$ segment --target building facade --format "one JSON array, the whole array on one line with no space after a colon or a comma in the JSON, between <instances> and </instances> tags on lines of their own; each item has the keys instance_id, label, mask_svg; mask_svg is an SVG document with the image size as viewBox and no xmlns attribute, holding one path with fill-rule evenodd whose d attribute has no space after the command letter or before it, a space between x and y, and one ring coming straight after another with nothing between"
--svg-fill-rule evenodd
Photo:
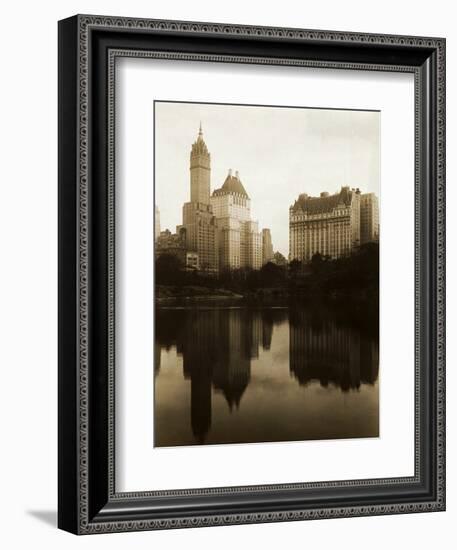
<instances>
[{"instance_id":1,"label":"building facade","mask_svg":"<svg viewBox=\"0 0 457 550\"><path fill-rule=\"evenodd\" d=\"M213 192L210 200L213 212L217 220L218 236L218 248L219 266L220 270L245 268L259 269L262 265L262 235L259 231L257 222L251 220L250 199L240 179L238 171L234 176L230 170L222 186Z\"/></svg>"},{"instance_id":2,"label":"building facade","mask_svg":"<svg viewBox=\"0 0 457 550\"><path fill-rule=\"evenodd\" d=\"M379 208L378 199L375 193L368 193L360 195L360 243L363 244L370 242L375 242L379 241Z\"/></svg>"},{"instance_id":3,"label":"building facade","mask_svg":"<svg viewBox=\"0 0 457 550\"><path fill-rule=\"evenodd\" d=\"M159 209L157 205L155 205L154 224L154 239L156 242L161 232L160 219L160 213Z\"/></svg>"},{"instance_id":4,"label":"building facade","mask_svg":"<svg viewBox=\"0 0 457 550\"><path fill-rule=\"evenodd\" d=\"M177 257L184 267L186 263L186 253L185 230L183 229L177 233L171 233L167 228L157 236L156 241L155 249L156 259L165 254Z\"/></svg>"},{"instance_id":5,"label":"building facade","mask_svg":"<svg viewBox=\"0 0 457 550\"><path fill-rule=\"evenodd\" d=\"M269 262L273 260L273 256L274 254L272 242L270 229L264 228L262 231L262 266Z\"/></svg>"},{"instance_id":6,"label":"building facade","mask_svg":"<svg viewBox=\"0 0 457 550\"><path fill-rule=\"evenodd\" d=\"M217 225L210 201L211 157L203 137L203 133L200 125L198 137L192 146L190 156L190 202L183 204L183 223L181 227L185 229L185 243L187 251L198 255L199 270L209 273L217 273L219 269L218 258Z\"/></svg>"},{"instance_id":7,"label":"building facade","mask_svg":"<svg viewBox=\"0 0 457 550\"><path fill-rule=\"evenodd\" d=\"M159 256L166 252L179 257L188 268L212 274L216 274L225 269L239 269L243 268L260 269L267 258L273 258L270 229L259 230L258 222L251 219L251 202L237 172L233 175L231 169L222 186L211 193L211 156L203 137L202 129L200 124L197 140L192 145L190 155L190 201L184 204L182 210L182 225L177 226L176 234L160 231L159 210L155 207L155 227L156 251ZM263 247L263 235L267 246Z\"/></svg>"},{"instance_id":8,"label":"building facade","mask_svg":"<svg viewBox=\"0 0 457 550\"><path fill-rule=\"evenodd\" d=\"M181 226L176 233L171 233L168 229L161 232L157 238L155 248L156 259L165 254L176 257L187 271L194 271L199 270L199 257L197 253L187 249L186 242L186 230Z\"/></svg>"},{"instance_id":9,"label":"building facade","mask_svg":"<svg viewBox=\"0 0 457 550\"><path fill-rule=\"evenodd\" d=\"M324 191L319 197L311 197L305 193L301 194L289 210L289 260L297 260L308 263L316 253L333 258L339 258L350 254L354 248L360 245L360 190L342 186L340 192L330 195Z\"/></svg>"}]
</instances>

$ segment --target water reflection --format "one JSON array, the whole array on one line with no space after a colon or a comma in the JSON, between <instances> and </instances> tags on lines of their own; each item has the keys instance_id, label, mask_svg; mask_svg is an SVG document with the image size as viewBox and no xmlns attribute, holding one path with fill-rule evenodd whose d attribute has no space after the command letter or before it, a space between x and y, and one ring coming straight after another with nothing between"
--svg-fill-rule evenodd
<instances>
[{"instance_id":1,"label":"water reflection","mask_svg":"<svg viewBox=\"0 0 457 550\"><path fill-rule=\"evenodd\" d=\"M367 328L340 318L333 312L293 308L230 308L182 309L157 309L156 316L155 374L155 442L157 446L190 444L311 439L331 437L358 437L378 435L378 399L377 390L368 395L369 399L355 398L346 412L347 421L342 423L341 408L348 408L348 398L343 402L334 393L350 395L375 384L378 374L378 347L376 326L371 333ZM321 420L316 420L315 414L324 406L329 408ZM317 387L327 389L329 396L316 394Z\"/></svg>"},{"instance_id":2,"label":"water reflection","mask_svg":"<svg viewBox=\"0 0 457 550\"><path fill-rule=\"evenodd\" d=\"M300 385L305 385L317 379L324 388L330 383L340 388L345 392L351 389L358 389L362 383L373 384L377 378L379 361L377 340L369 338L361 333L360 328L348 325L337 324L331 317L301 310L292 310L290 317L290 369Z\"/></svg>"}]
</instances>

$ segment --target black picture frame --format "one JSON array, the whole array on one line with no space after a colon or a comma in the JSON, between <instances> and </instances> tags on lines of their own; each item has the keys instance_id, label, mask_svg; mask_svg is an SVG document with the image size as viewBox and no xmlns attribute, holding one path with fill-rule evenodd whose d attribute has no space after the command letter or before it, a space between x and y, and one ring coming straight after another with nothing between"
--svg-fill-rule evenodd
<instances>
[{"instance_id":1,"label":"black picture frame","mask_svg":"<svg viewBox=\"0 0 457 550\"><path fill-rule=\"evenodd\" d=\"M444 339L445 107L445 39L434 38L248 26L221 24L78 15L59 21L59 402L59 463L58 524L61 529L80 534L386 514L445 510L445 343ZM116 494L114 485L113 318L114 313L113 230L113 105L110 90L116 53L170 58L230 61L253 64L260 63L414 73L415 83L415 167L416 189L415 298L416 302L415 471L414 477L295 484Z\"/></svg>"}]
</instances>

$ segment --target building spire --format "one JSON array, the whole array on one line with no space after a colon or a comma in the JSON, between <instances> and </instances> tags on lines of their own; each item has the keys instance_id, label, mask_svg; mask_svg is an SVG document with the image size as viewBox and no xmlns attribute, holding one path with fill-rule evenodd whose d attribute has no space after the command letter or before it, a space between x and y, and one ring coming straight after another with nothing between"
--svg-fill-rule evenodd
<instances>
[{"instance_id":1,"label":"building spire","mask_svg":"<svg viewBox=\"0 0 457 550\"><path fill-rule=\"evenodd\" d=\"M202 137L203 136L202 127L201 121L200 120L199 129L199 137Z\"/></svg>"}]
</instances>

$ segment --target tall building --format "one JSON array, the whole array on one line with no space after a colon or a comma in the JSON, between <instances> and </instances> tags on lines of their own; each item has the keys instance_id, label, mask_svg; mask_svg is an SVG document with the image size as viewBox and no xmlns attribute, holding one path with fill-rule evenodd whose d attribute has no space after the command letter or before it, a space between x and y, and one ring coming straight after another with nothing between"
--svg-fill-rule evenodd
<instances>
[{"instance_id":1,"label":"tall building","mask_svg":"<svg viewBox=\"0 0 457 550\"><path fill-rule=\"evenodd\" d=\"M173 234L167 229L160 233L156 238L155 252L156 258L158 258L163 255L172 255L179 259L182 264L185 265L186 257L185 234L185 230L182 228L179 233Z\"/></svg>"},{"instance_id":2,"label":"tall building","mask_svg":"<svg viewBox=\"0 0 457 550\"><path fill-rule=\"evenodd\" d=\"M360 190L342 186L341 191L331 195L325 192L321 193L319 197L310 197L305 193L301 194L289 210L289 260L311 261L313 255L317 253L337 258L350 254L354 248L360 245Z\"/></svg>"},{"instance_id":3,"label":"tall building","mask_svg":"<svg viewBox=\"0 0 457 550\"><path fill-rule=\"evenodd\" d=\"M188 250L186 246L186 231L184 227L180 226L177 233L173 234L167 229L160 233L156 240L155 253L156 258L165 255L174 256L180 261L182 268L184 268L188 271L197 271L199 268L199 258L198 253Z\"/></svg>"},{"instance_id":4,"label":"tall building","mask_svg":"<svg viewBox=\"0 0 457 550\"><path fill-rule=\"evenodd\" d=\"M263 265L273 260L273 248L270 229L264 228L262 231L262 265Z\"/></svg>"},{"instance_id":5,"label":"tall building","mask_svg":"<svg viewBox=\"0 0 457 550\"><path fill-rule=\"evenodd\" d=\"M283 267L287 265L287 261L284 255L282 254L278 251L275 251L273 255L272 262L279 266Z\"/></svg>"},{"instance_id":6,"label":"tall building","mask_svg":"<svg viewBox=\"0 0 457 550\"><path fill-rule=\"evenodd\" d=\"M161 232L160 223L160 213L159 209L157 205L155 205L154 224L154 231L155 233L154 238L156 242Z\"/></svg>"},{"instance_id":7,"label":"tall building","mask_svg":"<svg viewBox=\"0 0 457 550\"><path fill-rule=\"evenodd\" d=\"M259 231L257 222L251 220L250 205L250 199L240 179L238 171L234 176L230 170L221 188L214 190L210 199L212 210L217 220L219 265L220 269L235 269L245 267L249 267L253 269L260 269L262 262L262 235Z\"/></svg>"},{"instance_id":8,"label":"tall building","mask_svg":"<svg viewBox=\"0 0 457 550\"><path fill-rule=\"evenodd\" d=\"M186 246L187 250L198 254L199 264L199 269L211 273L217 273L219 268L218 263L217 230L216 220L210 202L210 190L211 160L209 151L204 141L202 129L200 124L198 137L192 146L190 156L190 202L185 203L183 207L183 227L186 231Z\"/></svg>"},{"instance_id":9,"label":"tall building","mask_svg":"<svg viewBox=\"0 0 457 550\"><path fill-rule=\"evenodd\" d=\"M374 242L379 240L379 210L378 199L375 193L368 193L360 195L360 243L363 244L370 242Z\"/></svg>"},{"instance_id":10,"label":"tall building","mask_svg":"<svg viewBox=\"0 0 457 550\"><path fill-rule=\"evenodd\" d=\"M243 233L247 259L246 263L246 267L257 270L262 267L262 234L259 230L258 223L257 221L247 221L243 227ZM241 244L243 245L243 240Z\"/></svg>"}]
</instances>

